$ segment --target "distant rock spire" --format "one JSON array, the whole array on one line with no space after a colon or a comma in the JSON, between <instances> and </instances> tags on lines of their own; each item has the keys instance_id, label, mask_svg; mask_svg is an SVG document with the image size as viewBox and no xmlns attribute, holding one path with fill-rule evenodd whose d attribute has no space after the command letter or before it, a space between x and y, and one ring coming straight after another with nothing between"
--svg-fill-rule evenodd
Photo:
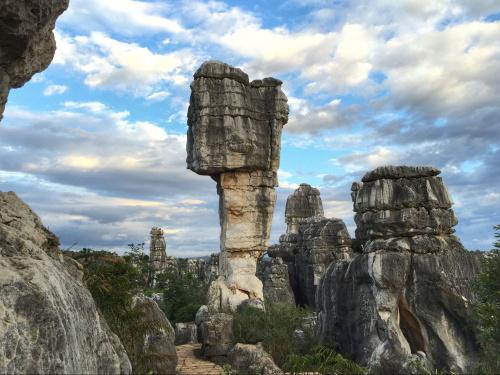
<instances>
[{"instance_id":1,"label":"distant rock spire","mask_svg":"<svg viewBox=\"0 0 500 375\"><path fill-rule=\"evenodd\" d=\"M150 249L150 263L152 271L155 272L163 271L167 267L166 246L166 241L165 241L163 229L156 227L152 227L150 234L151 234Z\"/></svg>"}]
</instances>

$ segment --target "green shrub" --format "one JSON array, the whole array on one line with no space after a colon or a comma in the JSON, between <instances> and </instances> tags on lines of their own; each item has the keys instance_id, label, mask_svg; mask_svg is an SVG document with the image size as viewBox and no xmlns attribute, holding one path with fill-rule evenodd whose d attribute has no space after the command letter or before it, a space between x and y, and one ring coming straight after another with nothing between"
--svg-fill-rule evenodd
<instances>
[{"instance_id":1,"label":"green shrub","mask_svg":"<svg viewBox=\"0 0 500 375\"><path fill-rule=\"evenodd\" d=\"M179 322L187 322L194 321L196 313L200 306L206 303L206 288L201 282L197 276L191 273L180 272L176 269L167 269L165 273L158 275L157 280L158 289L163 291L163 301L160 306L172 324Z\"/></svg>"},{"instance_id":2,"label":"green shrub","mask_svg":"<svg viewBox=\"0 0 500 375\"><path fill-rule=\"evenodd\" d=\"M286 371L294 373L307 372L317 372L323 374L364 374L364 370L352 362L344 358L333 350L319 344L318 328L313 324L307 323L312 311L289 304L267 304L264 311L253 308L247 308L234 314L233 319L233 330L235 341L241 343L254 344L261 342L264 348L271 356L277 365ZM293 336L296 328L305 332L302 341Z\"/></svg>"},{"instance_id":3,"label":"green shrub","mask_svg":"<svg viewBox=\"0 0 500 375\"><path fill-rule=\"evenodd\" d=\"M475 309L475 314L477 323L480 342L483 356L479 367L478 372L485 374L496 374L500 373L500 271L500 241L496 241L489 257L485 259L482 272L479 276L476 288L478 299ZM500 224L494 227L496 232L495 237L500 239Z\"/></svg>"},{"instance_id":4,"label":"green shrub","mask_svg":"<svg viewBox=\"0 0 500 375\"><path fill-rule=\"evenodd\" d=\"M292 354L288 356L282 367L282 369L288 373L294 374L311 373L345 375L365 375L365 370L353 362L346 359L330 348L323 346L316 346L307 354Z\"/></svg>"}]
</instances>

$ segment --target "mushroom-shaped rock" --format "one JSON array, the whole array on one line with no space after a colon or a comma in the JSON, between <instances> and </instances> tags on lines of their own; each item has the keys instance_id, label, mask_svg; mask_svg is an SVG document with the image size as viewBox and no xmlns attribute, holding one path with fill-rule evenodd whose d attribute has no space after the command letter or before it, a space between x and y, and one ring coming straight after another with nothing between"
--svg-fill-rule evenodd
<instances>
[{"instance_id":1,"label":"mushroom-shaped rock","mask_svg":"<svg viewBox=\"0 0 500 375\"><path fill-rule=\"evenodd\" d=\"M276 197L277 173L279 161L282 128L288 120L287 98L281 90L281 81L271 78L249 82L248 76L239 69L217 61L207 61L195 73L191 88L190 106L188 110L187 167L200 175L209 175L216 181L219 198L219 214L221 226L221 251L219 263L220 275L210 288L209 307L215 311L235 311L238 305L247 298L263 298L262 283L256 276L256 262L267 248Z\"/></svg>"}]
</instances>

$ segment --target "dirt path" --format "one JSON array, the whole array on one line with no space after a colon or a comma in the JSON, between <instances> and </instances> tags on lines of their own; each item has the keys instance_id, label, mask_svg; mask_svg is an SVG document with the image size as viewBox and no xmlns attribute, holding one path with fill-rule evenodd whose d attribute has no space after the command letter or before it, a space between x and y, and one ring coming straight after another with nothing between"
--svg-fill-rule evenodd
<instances>
[{"instance_id":1,"label":"dirt path","mask_svg":"<svg viewBox=\"0 0 500 375\"><path fill-rule=\"evenodd\" d=\"M223 368L209 361L196 357L195 350L198 352L201 347L201 344L187 344L185 345L181 345L176 347L178 357L177 374L182 375L219 375L223 374Z\"/></svg>"}]
</instances>

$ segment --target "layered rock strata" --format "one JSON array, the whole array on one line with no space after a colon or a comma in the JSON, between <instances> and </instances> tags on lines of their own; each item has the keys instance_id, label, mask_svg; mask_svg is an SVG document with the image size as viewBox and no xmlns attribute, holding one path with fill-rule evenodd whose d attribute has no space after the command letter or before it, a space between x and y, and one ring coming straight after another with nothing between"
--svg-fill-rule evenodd
<instances>
[{"instance_id":1,"label":"layered rock strata","mask_svg":"<svg viewBox=\"0 0 500 375\"><path fill-rule=\"evenodd\" d=\"M168 374L176 374L176 368L178 360L175 345L175 331L164 313L153 299L142 295L136 295L132 301L132 308L139 316L137 331L132 334L134 338L134 351L133 356L134 368L134 372L139 373Z\"/></svg>"},{"instance_id":2,"label":"layered rock strata","mask_svg":"<svg viewBox=\"0 0 500 375\"><path fill-rule=\"evenodd\" d=\"M470 286L480 267L480 258L477 254L466 251L452 232L457 221L451 208L452 201L437 169L428 167L388 167L378 168L366 174L361 183L353 183L352 193L358 238L363 241L362 253L349 261L337 261L330 265L321 283L317 297L320 310L321 333L323 341L336 343L342 353L369 369L371 373L407 373L416 362L430 370L438 369L462 373L470 372L477 358L478 351L477 342L472 329L470 302L474 297Z\"/></svg>"},{"instance_id":3,"label":"layered rock strata","mask_svg":"<svg viewBox=\"0 0 500 375\"><path fill-rule=\"evenodd\" d=\"M151 237L150 242L150 266L153 271L161 271L165 269L167 265L166 256L166 243L163 230L161 228L153 227L150 233Z\"/></svg>"},{"instance_id":4,"label":"layered rock strata","mask_svg":"<svg viewBox=\"0 0 500 375\"><path fill-rule=\"evenodd\" d=\"M210 287L209 306L215 311L234 311L240 303L247 299L263 298L262 284L255 274L257 260L267 248L276 195L274 187L278 184L276 174L279 164L281 131L288 118L287 98L281 90L281 81L271 78L250 82L247 75L239 69L217 61L204 62L196 72L191 87L190 105L188 110L187 161L188 168L201 175L209 175L216 181L219 198L219 214L221 229L220 277Z\"/></svg>"},{"instance_id":5,"label":"layered rock strata","mask_svg":"<svg viewBox=\"0 0 500 375\"><path fill-rule=\"evenodd\" d=\"M131 373L130 361L118 337L112 333L98 311L90 293L83 285L81 267L76 261L63 257L58 247L59 243L57 237L46 229L37 215L13 193L0 193L0 374L48 373L53 374L88 373L123 374Z\"/></svg>"},{"instance_id":6,"label":"layered rock strata","mask_svg":"<svg viewBox=\"0 0 500 375\"><path fill-rule=\"evenodd\" d=\"M289 278L288 268L281 258L274 259L260 259L257 266L257 275L263 284L263 292L265 301L276 303L282 303L293 304L295 301L293 292L290 285Z\"/></svg>"},{"instance_id":7,"label":"layered rock strata","mask_svg":"<svg viewBox=\"0 0 500 375\"><path fill-rule=\"evenodd\" d=\"M67 9L69 0L3 0L0 4L0 58L0 119L1 121L10 88L18 88L24 85L35 73L45 70L53 59L56 47L53 31L57 17Z\"/></svg>"},{"instance_id":8,"label":"layered rock strata","mask_svg":"<svg viewBox=\"0 0 500 375\"><path fill-rule=\"evenodd\" d=\"M294 294L294 301L299 305L314 307L316 290L320 280L329 264L336 259L347 259L352 255L351 240L343 221L335 218L325 218L319 190L303 183L287 199L285 214L285 220L287 224L287 233L281 236L279 245L271 246L268 250L268 254L271 258L282 259L288 269L289 282Z\"/></svg>"}]
</instances>

